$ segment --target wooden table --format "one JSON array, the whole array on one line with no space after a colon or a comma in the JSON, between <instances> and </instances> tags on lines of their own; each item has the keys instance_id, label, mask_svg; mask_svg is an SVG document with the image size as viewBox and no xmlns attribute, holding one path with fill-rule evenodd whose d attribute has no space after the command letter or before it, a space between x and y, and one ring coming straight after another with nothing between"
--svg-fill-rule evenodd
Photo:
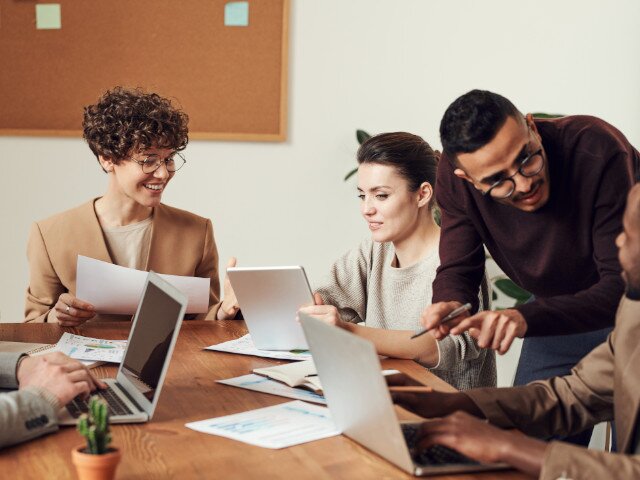
<instances>
[{"instance_id":1,"label":"wooden table","mask_svg":"<svg viewBox=\"0 0 640 480\"><path fill-rule=\"evenodd\" d=\"M265 449L224 438L195 432L185 427L185 423L273 405L292 400L285 398L219 384L215 381L250 373L252 369L282 362L256 357L201 350L207 346L242 336L247 332L242 321L207 322L184 321L155 415L150 423L112 426L113 444L121 448L123 457L116 476L121 479L176 478L217 478L348 479L414 478L342 435L280 450ZM0 476L10 473L10 478L67 479L75 476L69 452L83 441L74 428L63 427L59 432L0 451ZM90 323L77 328L64 328L50 324L0 324L0 340L55 343L65 331L88 336L109 339L127 339L130 323L112 323ZM384 360L384 368L397 368L438 389L451 390L450 386L413 362L404 360ZM528 477L516 472L503 472L438 478L524 479ZM103 366L93 369L99 377L115 376L116 368Z\"/></svg>"}]
</instances>

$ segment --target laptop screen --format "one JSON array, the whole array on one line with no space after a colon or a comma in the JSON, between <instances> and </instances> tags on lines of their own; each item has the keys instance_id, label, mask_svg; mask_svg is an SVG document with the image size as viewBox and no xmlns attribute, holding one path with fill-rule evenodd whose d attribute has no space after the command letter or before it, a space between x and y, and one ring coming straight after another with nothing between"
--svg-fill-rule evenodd
<instances>
[{"instance_id":1,"label":"laptop screen","mask_svg":"<svg viewBox=\"0 0 640 480\"><path fill-rule=\"evenodd\" d=\"M140 392L144 397L153 402L158 384L167 356L174 330L177 324L181 308L181 304L172 298L153 283L149 282L142 300L135 328L131 336L122 365L122 372Z\"/></svg>"}]
</instances>

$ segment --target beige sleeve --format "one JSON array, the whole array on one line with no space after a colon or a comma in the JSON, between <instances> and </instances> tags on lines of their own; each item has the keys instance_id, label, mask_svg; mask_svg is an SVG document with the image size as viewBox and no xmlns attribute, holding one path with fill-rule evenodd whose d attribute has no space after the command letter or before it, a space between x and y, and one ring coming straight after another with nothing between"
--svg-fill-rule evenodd
<instances>
[{"instance_id":1,"label":"beige sleeve","mask_svg":"<svg viewBox=\"0 0 640 480\"><path fill-rule=\"evenodd\" d=\"M615 478L626 479L635 479L640 478L640 456L636 455L613 453L592 450L561 442L551 442L545 453L542 470L540 476L540 480L555 480L559 478L569 478L577 480L582 478L599 479Z\"/></svg>"},{"instance_id":2,"label":"beige sleeve","mask_svg":"<svg viewBox=\"0 0 640 480\"><path fill-rule=\"evenodd\" d=\"M27 247L27 256L29 267L29 285L26 292L25 307L25 317L24 322L47 322L46 317L57 301L60 295L68 290L62 284L52 265L47 248L38 224L34 223L31 227Z\"/></svg>"},{"instance_id":3,"label":"beige sleeve","mask_svg":"<svg viewBox=\"0 0 640 480\"><path fill-rule=\"evenodd\" d=\"M614 357L613 351L614 331L604 343L597 347L577 364L568 375L543 381L536 381L522 387L477 389L465 392L476 404L491 423L503 427L520 429L530 435L543 438L558 435L564 436L581 431L600 422L612 420L613 413Z\"/></svg>"},{"instance_id":4,"label":"beige sleeve","mask_svg":"<svg viewBox=\"0 0 640 480\"><path fill-rule=\"evenodd\" d=\"M220 285L218 265L219 259L217 248L214 237L212 225L211 221L207 218L205 235L204 248L201 261L196 269L195 276L206 278L210 278L209 311L205 314L201 314L196 317L199 320L216 320L217 313L221 305L220 296Z\"/></svg>"},{"instance_id":5,"label":"beige sleeve","mask_svg":"<svg viewBox=\"0 0 640 480\"><path fill-rule=\"evenodd\" d=\"M323 282L316 290L326 304L334 305L338 310L342 320L357 323L365 320L366 316L368 287L367 282L371 259L371 242L364 241L359 247L351 250L338 259L331 267L328 275Z\"/></svg>"}]
</instances>

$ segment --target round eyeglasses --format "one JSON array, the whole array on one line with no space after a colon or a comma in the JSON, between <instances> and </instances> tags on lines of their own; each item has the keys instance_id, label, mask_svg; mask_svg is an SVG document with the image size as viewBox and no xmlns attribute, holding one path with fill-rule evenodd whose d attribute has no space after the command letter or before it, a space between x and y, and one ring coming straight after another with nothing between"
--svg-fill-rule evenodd
<instances>
[{"instance_id":1,"label":"round eyeglasses","mask_svg":"<svg viewBox=\"0 0 640 480\"><path fill-rule=\"evenodd\" d=\"M533 177L540 173L544 166L543 149L540 148L522 160L516 172L510 176L499 180L492 184L488 190L482 192L483 195L489 195L494 198L501 199L509 198L514 192L516 188L516 184L514 178L517 174L527 178Z\"/></svg>"},{"instance_id":2,"label":"round eyeglasses","mask_svg":"<svg viewBox=\"0 0 640 480\"><path fill-rule=\"evenodd\" d=\"M168 157L163 159L156 155L150 155L143 160L138 160L131 158L130 160L140 165L144 174L149 174L153 173L160 167L163 162L168 172L172 173L177 171L185 165L186 160L182 154L178 152L176 152Z\"/></svg>"}]
</instances>

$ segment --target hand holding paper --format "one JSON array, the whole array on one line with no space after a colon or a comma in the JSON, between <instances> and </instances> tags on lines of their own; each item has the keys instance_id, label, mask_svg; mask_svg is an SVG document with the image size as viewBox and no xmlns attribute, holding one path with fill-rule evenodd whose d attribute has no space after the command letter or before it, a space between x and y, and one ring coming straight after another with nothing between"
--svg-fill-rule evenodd
<instances>
[{"instance_id":1,"label":"hand holding paper","mask_svg":"<svg viewBox=\"0 0 640 480\"><path fill-rule=\"evenodd\" d=\"M134 315L137 309L147 275L147 272L128 268L101 261L80 255L78 255L76 289L77 298L93 305L97 313L114 314L125 314ZM202 313L207 312L209 299L210 279L206 278L171 275L160 274L161 277L171 283L185 294L189 299L186 313Z\"/></svg>"}]
</instances>

